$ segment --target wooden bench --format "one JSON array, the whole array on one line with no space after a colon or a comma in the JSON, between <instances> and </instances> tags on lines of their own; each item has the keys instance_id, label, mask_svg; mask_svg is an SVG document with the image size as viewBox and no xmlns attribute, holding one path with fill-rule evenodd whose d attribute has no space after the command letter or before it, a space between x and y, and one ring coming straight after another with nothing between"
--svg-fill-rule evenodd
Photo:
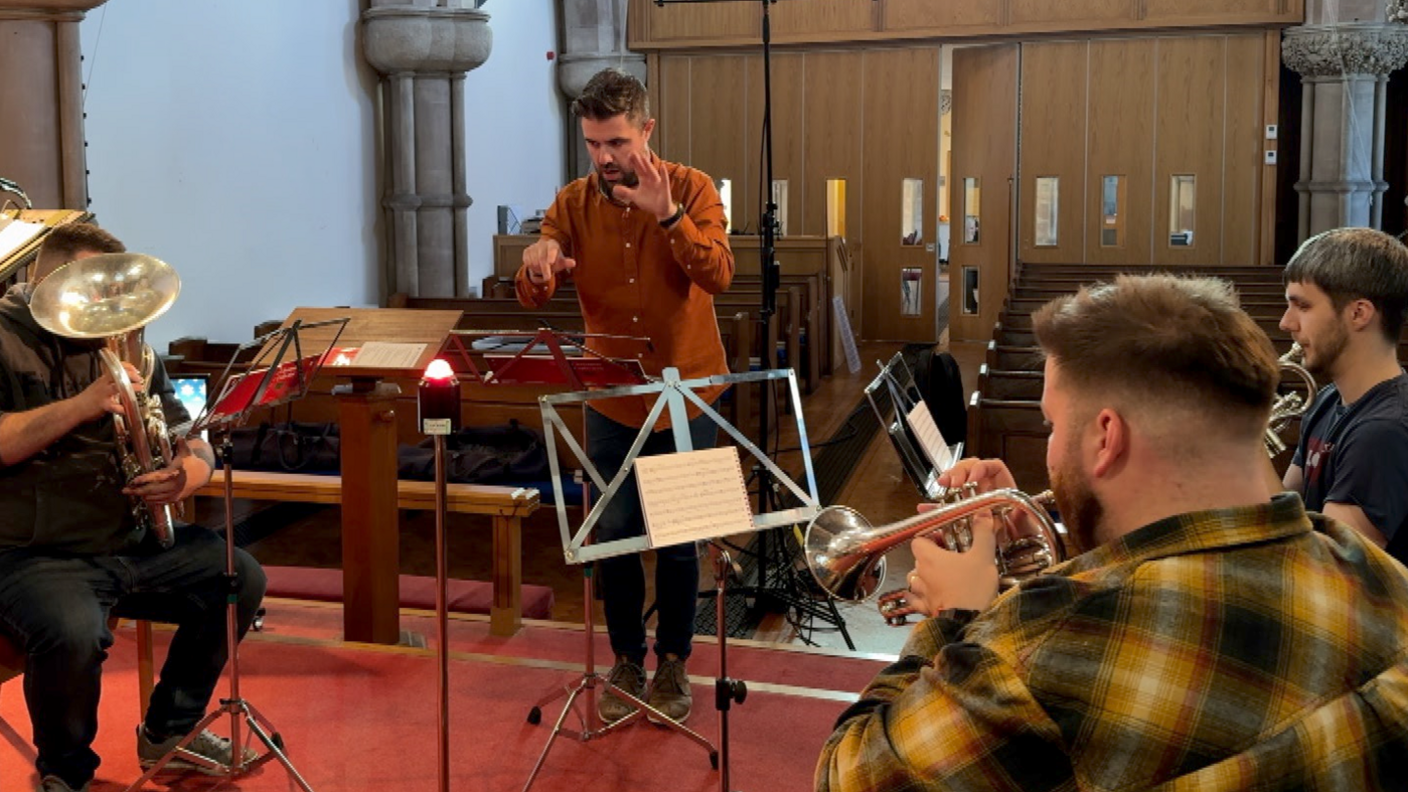
<instances>
[{"instance_id":1,"label":"wooden bench","mask_svg":"<svg viewBox=\"0 0 1408 792\"><path fill-rule=\"evenodd\" d=\"M540 508L540 496L536 489L460 484L449 484L447 488L447 511L456 513L492 516L493 538L493 604L490 611L491 632L496 635L512 635L520 628L522 616L521 528L523 518ZM343 501L340 476L329 476L238 470L232 473L233 498L338 505ZM433 511L435 507L435 483L401 480L398 484L398 508ZM215 475L196 495L224 498L224 473L218 470ZM351 559L343 558L343 581L369 577L369 570L359 569ZM382 592L377 596L396 599L396 592ZM344 603L349 609L356 603Z\"/></svg>"}]
</instances>

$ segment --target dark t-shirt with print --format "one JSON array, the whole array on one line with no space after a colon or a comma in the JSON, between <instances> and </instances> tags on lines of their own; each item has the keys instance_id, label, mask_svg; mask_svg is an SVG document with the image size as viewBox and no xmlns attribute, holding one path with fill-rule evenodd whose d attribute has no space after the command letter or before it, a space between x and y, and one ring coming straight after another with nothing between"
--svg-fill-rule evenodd
<instances>
[{"instance_id":1,"label":"dark t-shirt with print","mask_svg":"<svg viewBox=\"0 0 1408 792\"><path fill-rule=\"evenodd\" d=\"M1408 373L1402 373L1373 387L1353 404L1344 405L1334 384L1322 389L1303 419L1301 437L1292 463L1304 470L1303 499L1308 510L1319 511L1329 502L1358 506L1388 540L1387 550L1401 562L1408 564Z\"/></svg>"}]
</instances>

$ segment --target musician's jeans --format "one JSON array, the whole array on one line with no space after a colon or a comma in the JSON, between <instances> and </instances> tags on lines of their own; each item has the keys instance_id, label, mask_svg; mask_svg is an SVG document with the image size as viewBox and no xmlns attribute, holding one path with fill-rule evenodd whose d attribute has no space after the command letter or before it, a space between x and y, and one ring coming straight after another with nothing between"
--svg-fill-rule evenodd
<instances>
[{"instance_id":1,"label":"musician's jeans","mask_svg":"<svg viewBox=\"0 0 1408 792\"><path fill-rule=\"evenodd\" d=\"M658 620L654 650L658 658L670 653L686 659L691 652L700 572L695 543L656 549L655 589ZM636 552L598 561L598 585L604 604L607 626L613 652L642 665L647 651L643 612L645 601L645 581L642 560ZM619 470L639 430L618 423L588 408L586 426L589 459L608 484ZM640 535L645 531L634 473L621 486L591 534L594 544ZM698 450L715 447L717 424L702 414L689 423L693 447ZM672 453L676 450L672 430L653 432L640 452L641 456ZM593 486L593 499L601 495Z\"/></svg>"},{"instance_id":2,"label":"musician's jeans","mask_svg":"<svg viewBox=\"0 0 1408 792\"><path fill-rule=\"evenodd\" d=\"M128 556L62 557L26 547L0 551L0 630L28 654L23 686L33 728L40 775L56 774L76 789L90 779L101 761L91 748L97 729L101 666L114 639L107 624L109 614L177 624L145 722L150 732L163 736L187 733L203 716L228 657L226 631L225 543L220 536L203 527L178 525L174 547L162 551L152 540ZM256 561L242 550L236 550L236 567L240 584L237 607L239 635L246 631L262 599L267 579Z\"/></svg>"}]
</instances>

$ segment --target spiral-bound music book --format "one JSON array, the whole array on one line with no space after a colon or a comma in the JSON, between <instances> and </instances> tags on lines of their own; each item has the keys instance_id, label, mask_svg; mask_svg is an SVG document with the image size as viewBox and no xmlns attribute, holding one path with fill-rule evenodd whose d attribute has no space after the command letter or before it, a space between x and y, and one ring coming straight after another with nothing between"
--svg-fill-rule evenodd
<instances>
[{"instance_id":1,"label":"spiral-bound music book","mask_svg":"<svg viewBox=\"0 0 1408 792\"><path fill-rule=\"evenodd\" d=\"M725 447L637 458L634 465L647 535L652 547L662 547L750 532L755 528L737 447Z\"/></svg>"}]
</instances>

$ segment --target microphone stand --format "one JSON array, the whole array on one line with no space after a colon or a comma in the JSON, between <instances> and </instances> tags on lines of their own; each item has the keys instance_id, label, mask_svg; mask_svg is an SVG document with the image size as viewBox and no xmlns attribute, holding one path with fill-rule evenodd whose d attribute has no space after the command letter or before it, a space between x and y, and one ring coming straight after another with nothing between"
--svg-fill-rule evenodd
<instances>
[{"instance_id":1,"label":"microphone stand","mask_svg":"<svg viewBox=\"0 0 1408 792\"><path fill-rule=\"evenodd\" d=\"M776 297L780 284L780 269L776 260L777 205L774 194L774 165L772 125L771 37L770 8L778 0L758 0L761 4L761 35L764 87L762 128L764 159L763 211L760 222L760 257L762 298L759 315L759 336L761 340L760 366L763 371L772 369L774 351L767 342L776 308ZM820 607L804 595L809 587L806 580L798 582L793 579L797 574L785 535L774 535L769 530L757 533L757 579L755 588L735 587L731 593L754 596L772 610L784 612L794 608L801 614L835 625L851 649L855 648L839 612L829 598L826 606ZM764 382L759 400L758 447L767 450L773 399L772 383ZM758 494L758 513L766 513L781 507L775 500L772 477L765 466L757 466ZM735 2L739 0L652 0L657 5ZM775 579L782 584L779 589L770 585ZM769 569L775 560L778 567L774 573Z\"/></svg>"}]
</instances>

